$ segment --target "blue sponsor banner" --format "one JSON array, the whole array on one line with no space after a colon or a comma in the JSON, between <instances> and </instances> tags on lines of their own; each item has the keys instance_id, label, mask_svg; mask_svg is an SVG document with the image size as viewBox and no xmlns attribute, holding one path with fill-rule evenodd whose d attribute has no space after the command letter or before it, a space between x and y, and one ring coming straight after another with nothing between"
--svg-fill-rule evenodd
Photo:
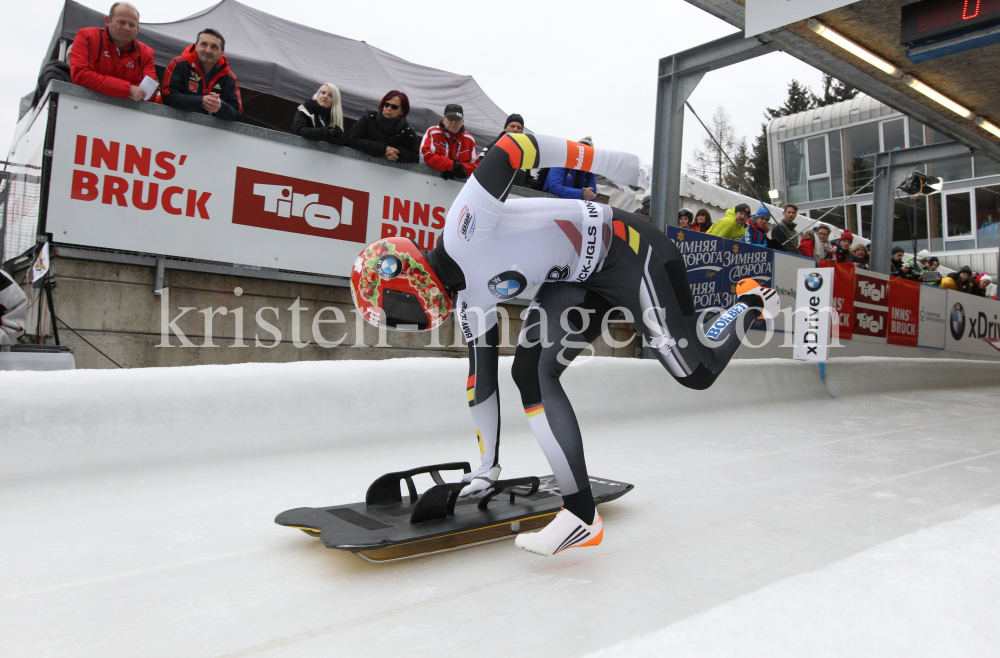
<instances>
[{"instance_id":1,"label":"blue sponsor banner","mask_svg":"<svg viewBox=\"0 0 1000 658\"><path fill-rule=\"evenodd\" d=\"M675 227L667 226L667 233L685 258L686 267L696 310L714 309L715 312L706 314L706 318L714 317L718 313L736 304L736 283L744 278L753 278L766 287L774 287L774 252L770 249Z\"/></svg>"}]
</instances>

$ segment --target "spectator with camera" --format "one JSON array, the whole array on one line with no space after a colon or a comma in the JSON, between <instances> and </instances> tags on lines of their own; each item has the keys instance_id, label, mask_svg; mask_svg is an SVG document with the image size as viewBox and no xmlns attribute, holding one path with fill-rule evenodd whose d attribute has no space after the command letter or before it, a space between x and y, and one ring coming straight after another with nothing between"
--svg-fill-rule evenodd
<instances>
[{"instance_id":1,"label":"spectator with camera","mask_svg":"<svg viewBox=\"0 0 1000 658\"><path fill-rule=\"evenodd\" d=\"M346 134L346 141L348 146L376 158L384 158L392 162L407 163L419 163L418 137L406 119L410 109L408 97L405 93L394 89L385 95L379 105L379 111L368 110Z\"/></svg>"},{"instance_id":2,"label":"spectator with camera","mask_svg":"<svg viewBox=\"0 0 1000 658\"><path fill-rule=\"evenodd\" d=\"M128 2L115 2L111 7L103 28L95 27L82 28L77 32L69 56L70 70L73 83L112 97L128 98L134 101L141 101L148 95L139 86L147 76L153 81L158 80L154 64L154 50L134 38L139 33L139 11ZM148 92L155 91L155 84Z\"/></svg>"},{"instance_id":3,"label":"spectator with camera","mask_svg":"<svg viewBox=\"0 0 1000 658\"><path fill-rule=\"evenodd\" d=\"M824 264L829 265L835 262L836 247L830 243L829 238L831 230L828 226L822 225L819 228L806 234L801 241L799 248L799 252L804 256L812 258L819 264Z\"/></svg>"},{"instance_id":4,"label":"spectator with camera","mask_svg":"<svg viewBox=\"0 0 1000 658\"><path fill-rule=\"evenodd\" d=\"M320 87L310 100L306 101L298 107L292 123L292 133L314 141L322 141L336 145L346 145L342 104L339 90L333 83L326 83Z\"/></svg>"},{"instance_id":5,"label":"spectator with camera","mask_svg":"<svg viewBox=\"0 0 1000 658\"><path fill-rule=\"evenodd\" d=\"M478 156L474 137L464 129L464 111L460 104L448 104L438 125L432 126L425 131L420 147L420 161L429 166L442 172L442 178L449 179L464 180L473 172L478 164Z\"/></svg>"},{"instance_id":6,"label":"spectator with camera","mask_svg":"<svg viewBox=\"0 0 1000 658\"><path fill-rule=\"evenodd\" d=\"M224 54L225 40L221 33L211 28L206 28L197 34L196 42L168 64L164 73L164 84L161 91L163 104L185 111L206 114L223 120L236 121L242 116L242 101L238 82Z\"/></svg>"}]
</instances>

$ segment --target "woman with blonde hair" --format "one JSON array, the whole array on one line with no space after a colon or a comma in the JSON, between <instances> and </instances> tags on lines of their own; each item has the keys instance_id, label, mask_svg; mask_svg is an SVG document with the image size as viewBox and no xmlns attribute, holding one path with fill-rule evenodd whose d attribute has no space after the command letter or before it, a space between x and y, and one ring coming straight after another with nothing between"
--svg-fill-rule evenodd
<instances>
[{"instance_id":1,"label":"woman with blonde hair","mask_svg":"<svg viewBox=\"0 0 1000 658\"><path fill-rule=\"evenodd\" d=\"M341 96L338 88L333 83L326 83L320 87L311 99L298 106L292 125L292 133L314 141L323 141L337 145L345 145Z\"/></svg>"}]
</instances>

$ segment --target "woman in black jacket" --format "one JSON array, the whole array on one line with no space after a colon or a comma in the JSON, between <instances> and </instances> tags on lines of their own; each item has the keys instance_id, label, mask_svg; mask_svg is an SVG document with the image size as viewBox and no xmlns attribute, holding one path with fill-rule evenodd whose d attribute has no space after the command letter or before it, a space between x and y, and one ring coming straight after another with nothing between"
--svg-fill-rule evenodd
<instances>
[{"instance_id":1,"label":"woman in black jacket","mask_svg":"<svg viewBox=\"0 0 1000 658\"><path fill-rule=\"evenodd\" d=\"M346 144L375 158L384 157L392 161L403 163L419 163L418 146L418 137L406 120L410 108L407 94L393 89L385 95L379 106L379 111L368 110L346 134Z\"/></svg>"},{"instance_id":2,"label":"woman in black jacket","mask_svg":"<svg viewBox=\"0 0 1000 658\"><path fill-rule=\"evenodd\" d=\"M341 99L339 89L330 82L320 87L311 99L299 106L292 123L292 133L314 141L323 141L336 145L345 145L346 141L343 126L343 115Z\"/></svg>"}]
</instances>

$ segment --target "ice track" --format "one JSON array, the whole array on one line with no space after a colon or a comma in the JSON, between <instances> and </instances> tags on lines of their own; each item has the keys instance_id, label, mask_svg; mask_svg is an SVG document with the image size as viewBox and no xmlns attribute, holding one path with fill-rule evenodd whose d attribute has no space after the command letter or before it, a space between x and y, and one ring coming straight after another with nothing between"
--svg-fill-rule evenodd
<instances>
[{"instance_id":1,"label":"ice track","mask_svg":"<svg viewBox=\"0 0 1000 658\"><path fill-rule=\"evenodd\" d=\"M0 655L113 657L498 656L821 655L900 655L996 655L1000 634L1000 421L997 414L1000 364L962 361L833 360L821 381L817 366L780 361L736 361L709 392L683 390L653 361L595 359L566 373L567 389L580 414L591 473L635 483L635 491L604 507L605 543L545 559L516 550L510 541L399 563L371 565L272 522L276 513L292 507L346 503L362 499L370 481L384 472L425 464L478 458L464 395L466 364L460 360L404 360L52 373L0 373L0 529ZM503 440L500 453L505 477L550 472L529 431L509 375L510 359L502 363Z\"/></svg>"}]
</instances>

